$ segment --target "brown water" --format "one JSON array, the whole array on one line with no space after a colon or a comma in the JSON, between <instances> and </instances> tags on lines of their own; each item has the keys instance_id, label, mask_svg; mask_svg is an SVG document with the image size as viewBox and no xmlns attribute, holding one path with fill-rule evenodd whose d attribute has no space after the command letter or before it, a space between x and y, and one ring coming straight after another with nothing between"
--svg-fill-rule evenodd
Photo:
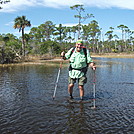
<instances>
[{"instance_id":1,"label":"brown water","mask_svg":"<svg viewBox=\"0 0 134 134\"><path fill-rule=\"evenodd\" d=\"M87 103L69 103L67 90L68 71L67 67L63 67L61 71L58 85L55 100L51 99L53 94L59 66L33 65L17 65L5 67L0 67L0 134L134 134L134 59L124 59L102 58L97 58L96 61L98 67L96 71L96 109L92 109L93 103L93 72L90 68L87 74L88 82L85 86L85 96L86 100L91 100ZM79 91L76 85L74 91L74 97L79 99Z\"/></svg>"}]
</instances>

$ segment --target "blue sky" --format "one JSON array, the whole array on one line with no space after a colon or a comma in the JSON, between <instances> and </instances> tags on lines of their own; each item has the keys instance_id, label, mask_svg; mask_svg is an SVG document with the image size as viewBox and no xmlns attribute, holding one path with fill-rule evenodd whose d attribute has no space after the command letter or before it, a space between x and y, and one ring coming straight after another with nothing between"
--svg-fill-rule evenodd
<instances>
[{"instance_id":1,"label":"blue sky","mask_svg":"<svg viewBox=\"0 0 134 134\"><path fill-rule=\"evenodd\" d=\"M10 0L11 2L7 4L3 5L0 5L4 8L0 10L0 34L12 33L16 36L21 36L21 33L18 32L18 29L13 29L14 20L17 16L21 16L24 15L30 21L32 25L31 27L36 27L43 23L47 21L51 21L55 24L63 24L67 26L77 25L78 21L74 16L78 13L74 10L71 10L70 7L71 6L78 4L80 4L84 5L85 11L85 13L93 14L96 18L88 19L84 22L84 24L88 24L92 19L96 20L99 24L100 28L102 28L103 33L105 34L105 32L109 30L109 27L113 27L116 34L120 36L120 32L122 32L116 27L122 24L128 26L129 29L133 31L134 29L134 1L130 0L78 0ZM25 28L25 33L29 33L30 29L31 28Z\"/></svg>"}]
</instances>

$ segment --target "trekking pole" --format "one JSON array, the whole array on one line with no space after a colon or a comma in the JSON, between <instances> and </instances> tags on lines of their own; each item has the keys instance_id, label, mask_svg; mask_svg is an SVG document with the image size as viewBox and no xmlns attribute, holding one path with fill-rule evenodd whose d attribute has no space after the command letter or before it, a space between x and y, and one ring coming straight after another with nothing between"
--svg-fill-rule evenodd
<instances>
[{"instance_id":1,"label":"trekking pole","mask_svg":"<svg viewBox=\"0 0 134 134\"><path fill-rule=\"evenodd\" d=\"M94 71L93 76L93 107L92 105L91 109L95 109L96 107L96 101L95 103L96 97L96 93L95 95L96 89L96 79L95 70L92 71Z\"/></svg>"},{"instance_id":2,"label":"trekking pole","mask_svg":"<svg viewBox=\"0 0 134 134\"><path fill-rule=\"evenodd\" d=\"M63 61L62 57L61 59L60 65L59 69L56 81L55 86L55 88L53 96L53 101L55 98L56 92L58 83L61 70Z\"/></svg>"}]
</instances>

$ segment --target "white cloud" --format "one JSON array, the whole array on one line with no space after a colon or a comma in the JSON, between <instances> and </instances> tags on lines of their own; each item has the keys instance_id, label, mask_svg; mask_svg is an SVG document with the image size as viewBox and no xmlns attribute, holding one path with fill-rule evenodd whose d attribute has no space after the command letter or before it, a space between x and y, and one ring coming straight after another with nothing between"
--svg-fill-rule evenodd
<instances>
[{"instance_id":1,"label":"white cloud","mask_svg":"<svg viewBox=\"0 0 134 134\"><path fill-rule=\"evenodd\" d=\"M7 26L13 25L15 23L12 21L5 24Z\"/></svg>"},{"instance_id":2,"label":"white cloud","mask_svg":"<svg viewBox=\"0 0 134 134\"><path fill-rule=\"evenodd\" d=\"M14 12L19 10L23 10L27 7L31 7L36 5L35 4L36 0L30 0L32 1L28 0L11 0L10 2L2 5L0 5L4 8L0 10L0 12Z\"/></svg>"},{"instance_id":3,"label":"white cloud","mask_svg":"<svg viewBox=\"0 0 134 134\"><path fill-rule=\"evenodd\" d=\"M64 26L70 27L78 25L78 24L71 23L67 23L65 24L61 24Z\"/></svg>"},{"instance_id":4,"label":"white cloud","mask_svg":"<svg viewBox=\"0 0 134 134\"><path fill-rule=\"evenodd\" d=\"M25 8L32 7L42 6L55 8L59 8L71 6L78 4L82 4L87 7L87 6L91 7L106 8L116 7L125 9L129 9L134 10L134 1L130 0L10 0L12 1L6 4L2 5L0 5L4 8L0 10L0 12L14 12L20 10L24 10Z\"/></svg>"}]
</instances>

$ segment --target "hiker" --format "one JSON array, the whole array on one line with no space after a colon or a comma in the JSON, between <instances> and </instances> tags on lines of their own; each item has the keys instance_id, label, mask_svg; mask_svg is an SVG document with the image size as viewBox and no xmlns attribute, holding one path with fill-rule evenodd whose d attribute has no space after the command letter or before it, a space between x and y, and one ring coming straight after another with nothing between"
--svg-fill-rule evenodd
<instances>
[{"instance_id":1,"label":"hiker","mask_svg":"<svg viewBox=\"0 0 134 134\"><path fill-rule=\"evenodd\" d=\"M77 79L78 81L78 85L80 93L80 99L83 100L84 94L84 85L87 81L86 73L89 65L94 71L96 68L96 67L91 57L90 56L89 50L87 49L83 46L83 42L82 40L78 40L76 43L76 45L73 49L72 47L66 54L64 51L61 53L61 56L64 60L69 59L70 63L69 70L69 77L68 81L69 83L68 88L68 92L70 95L70 99L73 99L73 94L72 96L74 84L74 82L75 84Z\"/></svg>"}]
</instances>

